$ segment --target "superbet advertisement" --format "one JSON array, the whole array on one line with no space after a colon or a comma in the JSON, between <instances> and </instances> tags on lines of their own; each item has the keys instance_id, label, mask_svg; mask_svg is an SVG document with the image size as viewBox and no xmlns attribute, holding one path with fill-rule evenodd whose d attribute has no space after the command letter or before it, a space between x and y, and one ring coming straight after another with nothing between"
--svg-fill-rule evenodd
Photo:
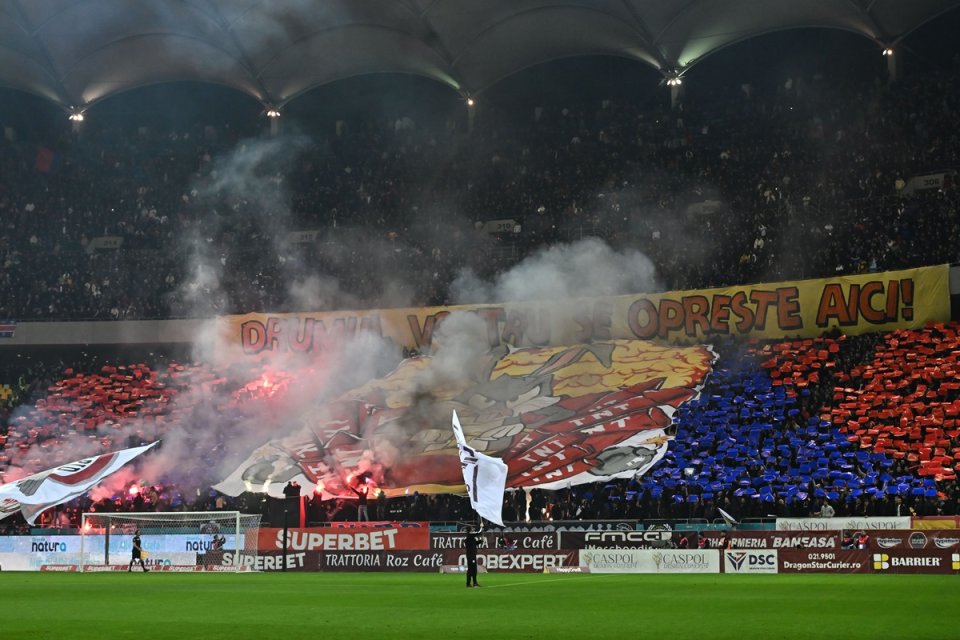
<instances>
[{"instance_id":1,"label":"superbet advertisement","mask_svg":"<svg viewBox=\"0 0 960 640\"><path fill-rule=\"evenodd\" d=\"M349 528L296 528L288 529L287 540L287 550L296 552L305 551L384 551L407 550L430 550L430 529L418 527L409 528L396 526L382 528L353 527ZM284 550L283 529L275 528L260 528L257 547L260 552Z\"/></svg>"}]
</instances>

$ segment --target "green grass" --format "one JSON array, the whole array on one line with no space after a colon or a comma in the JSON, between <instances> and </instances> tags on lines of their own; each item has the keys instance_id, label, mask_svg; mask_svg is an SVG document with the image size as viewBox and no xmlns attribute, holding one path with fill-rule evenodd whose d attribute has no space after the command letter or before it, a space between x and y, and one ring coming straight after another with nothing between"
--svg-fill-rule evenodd
<instances>
[{"instance_id":1,"label":"green grass","mask_svg":"<svg viewBox=\"0 0 960 640\"><path fill-rule=\"evenodd\" d=\"M958 638L960 630L954 609L960 600L957 576L863 575L789 575L759 576L480 574L481 589L465 589L463 575L415 574L272 573L248 574L62 574L1 572L0 577L0 638L9 639L174 638L181 640L308 638L316 640L376 638L495 638L499 640L568 638L723 639L775 638L782 639L839 638L843 639Z\"/></svg>"}]
</instances>

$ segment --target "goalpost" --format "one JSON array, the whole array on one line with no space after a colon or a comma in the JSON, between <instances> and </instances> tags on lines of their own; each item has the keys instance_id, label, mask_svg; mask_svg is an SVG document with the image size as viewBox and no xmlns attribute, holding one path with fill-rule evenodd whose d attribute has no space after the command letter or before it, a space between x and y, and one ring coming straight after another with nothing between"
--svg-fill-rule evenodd
<instances>
[{"instance_id":1,"label":"goalpost","mask_svg":"<svg viewBox=\"0 0 960 640\"><path fill-rule=\"evenodd\" d=\"M261 516L244 514L237 511L206 512L83 513L81 522L80 571L104 571L127 570L131 559L134 535L139 531L145 562L152 569L171 571L200 571L205 570L228 571L256 570L259 528Z\"/></svg>"}]
</instances>

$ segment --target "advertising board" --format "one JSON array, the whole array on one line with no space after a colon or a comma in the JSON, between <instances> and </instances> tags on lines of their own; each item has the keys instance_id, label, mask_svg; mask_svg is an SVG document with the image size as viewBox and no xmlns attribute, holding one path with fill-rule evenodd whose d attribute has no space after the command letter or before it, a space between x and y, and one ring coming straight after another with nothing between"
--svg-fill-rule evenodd
<instances>
[{"instance_id":1,"label":"advertising board","mask_svg":"<svg viewBox=\"0 0 960 640\"><path fill-rule=\"evenodd\" d=\"M553 551L530 550L526 551L507 551L490 549L478 552L477 557L478 565L489 572L529 572L542 573L556 567L577 566L577 552L561 550ZM466 557L464 553L457 551L447 551L444 564L466 566Z\"/></svg>"},{"instance_id":2,"label":"advertising board","mask_svg":"<svg viewBox=\"0 0 960 640\"><path fill-rule=\"evenodd\" d=\"M911 517L844 517L822 518L776 518L776 530L810 531L874 530L891 529L911 529Z\"/></svg>"},{"instance_id":3,"label":"advertising board","mask_svg":"<svg viewBox=\"0 0 960 640\"><path fill-rule=\"evenodd\" d=\"M887 552L875 552L870 555L872 572L878 573L945 574L960 572L960 553L932 549L930 550L895 550Z\"/></svg>"},{"instance_id":4,"label":"advertising board","mask_svg":"<svg viewBox=\"0 0 960 640\"><path fill-rule=\"evenodd\" d=\"M839 531L800 530L798 531L733 531L727 533L730 549L840 549L841 536ZM720 548L722 533L717 531L702 531L700 537L706 539L709 548Z\"/></svg>"},{"instance_id":5,"label":"advertising board","mask_svg":"<svg viewBox=\"0 0 960 640\"><path fill-rule=\"evenodd\" d=\"M774 550L767 551L757 550L725 550L723 554L723 572L741 574L765 574L778 573L778 551Z\"/></svg>"},{"instance_id":6,"label":"advertising board","mask_svg":"<svg viewBox=\"0 0 960 640\"><path fill-rule=\"evenodd\" d=\"M954 529L938 530L894 530L878 532L874 532L870 539L870 549L877 551L934 549L945 550L955 550L960 548L960 531Z\"/></svg>"},{"instance_id":7,"label":"advertising board","mask_svg":"<svg viewBox=\"0 0 960 640\"><path fill-rule=\"evenodd\" d=\"M571 549L626 549L633 548L642 549L675 547L685 533L663 529L653 530L616 531L560 532L560 548Z\"/></svg>"},{"instance_id":8,"label":"advertising board","mask_svg":"<svg viewBox=\"0 0 960 640\"><path fill-rule=\"evenodd\" d=\"M327 528L292 528L288 530L288 551L371 551L394 550L428 550L430 546L430 529L419 527L410 527L367 528L363 527L339 528ZM283 528L260 528L258 538L258 550L263 551L283 550Z\"/></svg>"},{"instance_id":9,"label":"advertising board","mask_svg":"<svg viewBox=\"0 0 960 640\"><path fill-rule=\"evenodd\" d=\"M835 551L809 550L783 550L778 553L778 569L780 573L868 573L870 569L870 552L849 550Z\"/></svg>"},{"instance_id":10,"label":"advertising board","mask_svg":"<svg viewBox=\"0 0 960 640\"><path fill-rule=\"evenodd\" d=\"M593 573L720 573L720 558L719 551L714 549L692 550L609 549L579 550L579 565L587 568Z\"/></svg>"},{"instance_id":11,"label":"advertising board","mask_svg":"<svg viewBox=\"0 0 960 640\"><path fill-rule=\"evenodd\" d=\"M487 548L494 549L503 547L502 539L505 535L515 545L517 550L548 550L561 548L558 542L558 532L527 532L521 531L506 533L484 533L478 538L479 548ZM464 533L442 532L433 532L430 536L430 550L448 550L463 549L465 537Z\"/></svg>"}]
</instances>

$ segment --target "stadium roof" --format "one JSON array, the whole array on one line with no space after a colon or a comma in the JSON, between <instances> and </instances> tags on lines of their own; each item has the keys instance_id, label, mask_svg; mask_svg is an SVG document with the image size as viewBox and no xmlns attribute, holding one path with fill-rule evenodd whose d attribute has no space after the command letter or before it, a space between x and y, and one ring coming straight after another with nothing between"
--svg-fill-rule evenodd
<instances>
[{"instance_id":1,"label":"stadium roof","mask_svg":"<svg viewBox=\"0 0 960 640\"><path fill-rule=\"evenodd\" d=\"M228 85L250 94L265 104L279 106L311 88L346 77L375 72L405 72L431 77L465 93L474 93L525 67L564 57L597 54L621 56L645 62L667 75L684 71L718 49L754 36L788 28L815 27L848 30L887 46L960 2L949 0L0 0L0 84L38 94L66 107L82 109L110 95L144 85L170 81L202 81Z\"/></svg>"}]
</instances>

